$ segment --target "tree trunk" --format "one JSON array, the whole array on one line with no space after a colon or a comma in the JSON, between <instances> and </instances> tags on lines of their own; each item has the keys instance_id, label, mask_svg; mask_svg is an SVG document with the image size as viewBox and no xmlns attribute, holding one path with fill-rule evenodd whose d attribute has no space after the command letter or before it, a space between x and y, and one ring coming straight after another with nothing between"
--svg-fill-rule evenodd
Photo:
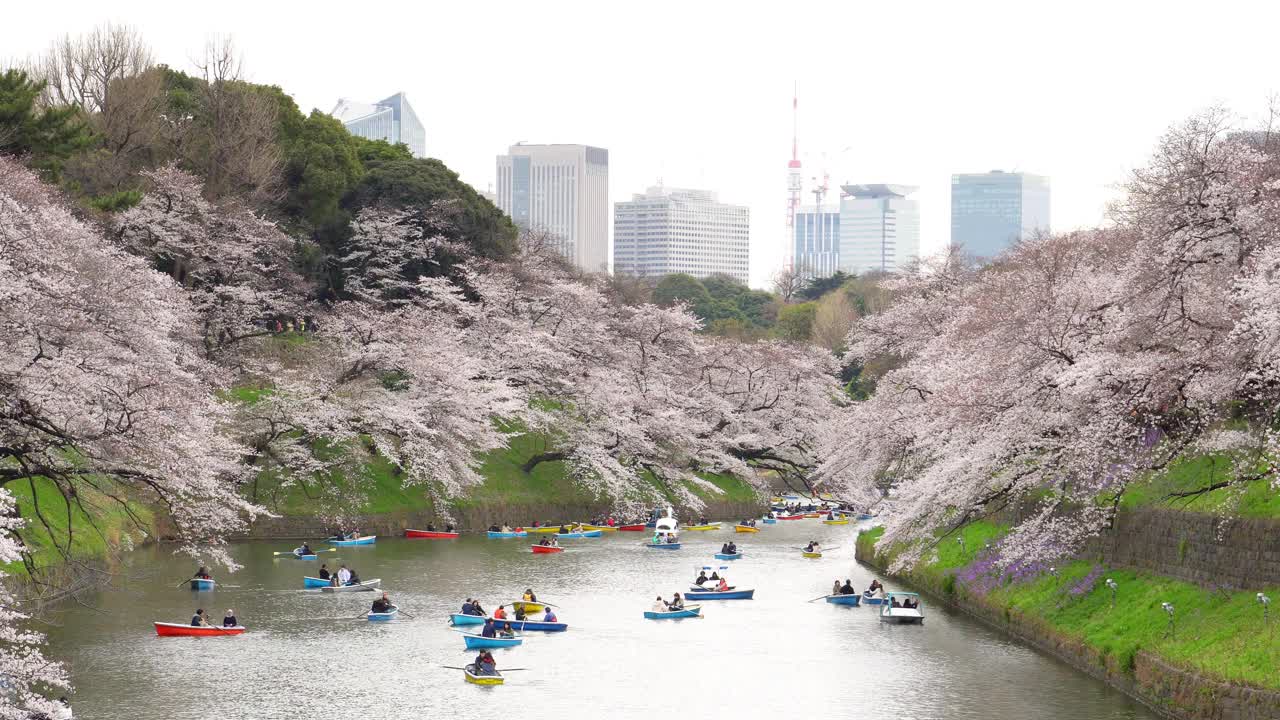
<instances>
[{"instance_id":1,"label":"tree trunk","mask_svg":"<svg viewBox=\"0 0 1280 720\"><path fill-rule=\"evenodd\" d=\"M548 451L535 454L526 462L521 466L521 470L528 475L536 466L544 462L557 461L567 459L567 453L556 451Z\"/></svg>"}]
</instances>

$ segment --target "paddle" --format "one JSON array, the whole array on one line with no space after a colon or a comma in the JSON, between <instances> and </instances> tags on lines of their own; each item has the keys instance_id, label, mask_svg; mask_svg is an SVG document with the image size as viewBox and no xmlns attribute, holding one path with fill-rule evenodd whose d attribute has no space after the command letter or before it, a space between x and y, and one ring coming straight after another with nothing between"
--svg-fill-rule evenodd
<instances>
[{"instance_id":1,"label":"paddle","mask_svg":"<svg viewBox=\"0 0 1280 720\"><path fill-rule=\"evenodd\" d=\"M349 619L360 619L365 617L371 611L367 611Z\"/></svg>"},{"instance_id":2,"label":"paddle","mask_svg":"<svg viewBox=\"0 0 1280 720\"><path fill-rule=\"evenodd\" d=\"M181 587L189 583L196 578L193 578L181 581L180 581L176 587Z\"/></svg>"},{"instance_id":3,"label":"paddle","mask_svg":"<svg viewBox=\"0 0 1280 720\"><path fill-rule=\"evenodd\" d=\"M829 597L833 596L829 594L821 596L820 596L807 601L805 601L810 603L820 599L824 599L828 597Z\"/></svg>"},{"instance_id":4,"label":"paddle","mask_svg":"<svg viewBox=\"0 0 1280 720\"><path fill-rule=\"evenodd\" d=\"M500 672L523 671L532 670L529 668L504 668L498 671ZM442 665L440 667L448 669L458 669L467 670L463 667Z\"/></svg>"},{"instance_id":5,"label":"paddle","mask_svg":"<svg viewBox=\"0 0 1280 720\"><path fill-rule=\"evenodd\" d=\"M402 609L398 609L398 614L402 614L411 619L415 619L415 616Z\"/></svg>"}]
</instances>

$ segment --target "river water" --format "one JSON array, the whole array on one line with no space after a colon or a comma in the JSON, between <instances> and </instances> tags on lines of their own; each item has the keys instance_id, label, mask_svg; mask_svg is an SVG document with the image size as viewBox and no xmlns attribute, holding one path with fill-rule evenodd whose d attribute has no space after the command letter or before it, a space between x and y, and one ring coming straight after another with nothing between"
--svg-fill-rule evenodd
<instances>
[{"instance_id":1,"label":"river water","mask_svg":"<svg viewBox=\"0 0 1280 720\"><path fill-rule=\"evenodd\" d=\"M1016 719L1041 718L1155 718L1151 712L1108 686L964 617L927 603L924 626L890 626L879 623L873 607L846 608L807 600L828 592L835 578L865 589L874 575L853 560L855 529L804 520L765 526L759 534L685 532L680 552L641 548L642 533L612 533L603 538L567 541L563 555L532 555L527 541L466 537L457 541L380 539L375 546L344 548L320 557L354 566L363 579L377 578L408 616L383 624L347 619L368 609L373 593L327 594L301 590L303 574L314 575L319 563L271 557L293 543L244 542L231 548L244 570L218 576L218 590L199 593L173 587L194 565L168 548L151 547L132 553L115 586L61 607L49 632L53 654L71 667L76 718L174 719L181 718L295 718L331 713L381 720L408 718L673 718L706 713L734 717L793 716ZM474 656L445 622L466 596L480 596L488 610L517 597L527 587L559 607L559 617L570 626L565 633L529 633L522 647L495 651L498 666L531 668L508 674L506 686L486 688L465 684L461 672L440 665L463 666ZM735 586L756 588L755 600L703 602L705 619L652 622L641 617L656 595L684 591L700 563L732 565L729 577ZM234 608L247 634L220 638L159 638L151 621L187 622L198 605L220 622L224 609ZM730 537L745 550L745 559L721 564L711 556ZM817 559L803 559L797 547L813 537L836 549Z\"/></svg>"}]
</instances>

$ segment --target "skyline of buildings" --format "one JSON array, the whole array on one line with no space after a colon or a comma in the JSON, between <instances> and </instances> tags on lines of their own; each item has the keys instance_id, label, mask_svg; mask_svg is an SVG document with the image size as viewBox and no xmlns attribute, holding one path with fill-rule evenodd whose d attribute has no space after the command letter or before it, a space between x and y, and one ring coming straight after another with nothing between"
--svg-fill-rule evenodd
<instances>
[{"instance_id":1,"label":"skyline of buildings","mask_svg":"<svg viewBox=\"0 0 1280 720\"><path fill-rule=\"evenodd\" d=\"M840 203L838 269L850 274L859 274L870 271L892 272L904 268L919 256L920 244L920 217L918 201L907 196L919 189L915 186L882 183L843 185Z\"/></svg>"},{"instance_id":2,"label":"skyline of buildings","mask_svg":"<svg viewBox=\"0 0 1280 720\"><path fill-rule=\"evenodd\" d=\"M1050 186L1048 177L1025 173L995 170L985 173L953 174L951 182L951 245L962 245L965 251L980 261L993 259L1003 251L1038 231L1050 230Z\"/></svg>"},{"instance_id":3,"label":"skyline of buildings","mask_svg":"<svg viewBox=\"0 0 1280 720\"><path fill-rule=\"evenodd\" d=\"M608 272L610 268L610 214L608 172L608 149L578 144L532 144L518 143L509 147L507 154L496 157L496 203L519 228L547 232L558 250L578 268L590 272Z\"/></svg>"},{"instance_id":4,"label":"skyline of buildings","mask_svg":"<svg viewBox=\"0 0 1280 720\"><path fill-rule=\"evenodd\" d=\"M749 241L750 207L720 202L717 193L707 190L670 188L659 185L633 195L631 201L621 201L614 204L614 231L613 272L638 277L657 277L673 273L684 273L700 278L716 274L730 275L745 285L749 283Z\"/></svg>"},{"instance_id":5,"label":"skyline of buildings","mask_svg":"<svg viewBox=\"0 0 1280 720\"><path fill-rule=\"evenodd\" d=\"M426 158L426 136L425 129L403 92L397 92L389 97L372 104L341 98L329 114L342 122L350 134L372 140L384 140L392 144L402 143L406 145L415 158Z\"/></svg>"}]
</instances>

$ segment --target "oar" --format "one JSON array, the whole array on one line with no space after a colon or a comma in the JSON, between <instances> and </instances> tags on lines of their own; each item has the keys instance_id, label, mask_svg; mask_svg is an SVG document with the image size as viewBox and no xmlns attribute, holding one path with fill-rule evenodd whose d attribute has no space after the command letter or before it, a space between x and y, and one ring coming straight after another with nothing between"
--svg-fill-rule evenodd
<instances>
[{"instance_id":1,"label":"oar","mask_svg":"<svg viewBox=\"0 0 1280 720\"><path fill-rule=\"evenodd\" d=\"M820 599L824 599L828 597L829 597L833 596L829 594L821 596L820 596L807 601L806 602L810 603Z\"/></svg>"},{"instance_id":2,"label":"oar","mask_svg":"<svg viewBox=\"0 0 1280 720\"><path fill-rule=\"evenodd\" d=\"M176 587L181 587L184 585L189 583L196 578L191 578L186 580L180 581Z\"/></svg>"},{"instance_id":3,"label":"oar","mask_svg":"<svg viewBox=\"0 0 1280 720\"><path fill-rule=\"evenodd\" d=\"M397 608L399 614L402 614L412 619L416 617L415 616L402 609Z\"/></svg>"},{"instance_id":4,"label":"oar","mask_svg":"<svg viewBox=\"0 0 1280 720\"><path fill-rule=\"evenodd\" d=\"M354 617L350 618L351 619L360 619L366 616L370 611L366 611Z\"/></svg>"}]
</instances>

